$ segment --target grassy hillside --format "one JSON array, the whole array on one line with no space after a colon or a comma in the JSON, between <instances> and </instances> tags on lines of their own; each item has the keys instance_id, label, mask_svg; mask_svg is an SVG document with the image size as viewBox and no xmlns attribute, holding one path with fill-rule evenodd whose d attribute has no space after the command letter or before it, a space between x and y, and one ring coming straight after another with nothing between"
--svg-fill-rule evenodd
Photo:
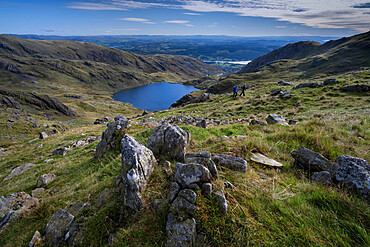
<instances>
[{"instance_id":1,"label":"grassy hillside","mask_svg":"<svg viewBox=\"0 0 370 247\"><path fill-rule=\"evenodd\" d=\"M266 71L258 74L232 76L227 79L233 84L242 84L247 77L249 83L257 86L247 90L246 96L233 100L231 95L215 95L207 102L150 114L146 116L131 119L128 133L145 145L154 126L149 123L143 123L143 118L150 117L157 119L171 115L198 116L208 119L227 119L230 124L211 126L204 129L187 124L180 124L181 128L188 130L191 135L190 152L209 151L213 153L224 153L242 157L248 160L248 172L244 174L219 167L219 179L214 186L224 189L229 205L228 214L222 216L216 202L198 194L196 219L198 232L204 234L209 246L370 246L370 216L369 202L355 191L350 191L339 185L331 187L318 184L312 181L307 173L294 165L290 152L302 146L322 154L332 161L338 156L346 154L370 160L369 93L344 93L340 89L347 86L369 83L370 70L365 69L338 76L338 84L292 91L292 98L285 99L270 96L271 90L278 88L277 81L284 79L284 71L264 77ZM85 245L92 246L107 246L109 241L113 246L164 246L166 237L165 224L168 211L168 203L159 209L155 205L156 200L165 201L168 195L171 178L159 165L155 168L144 195L144 209L135 214L129 214L124 210L121 196L113 184L114 177L120 174L121 164L120 153L110 152L101 160L93 159L93 152L98 142L75 148L65 156L52 156L51 152L54 148L81 140L91 135L99 137L106 126L92 124L94 118L119 114L132 118L142 112L125 104L109 100L109 94L71 83L56 84L40 82L37 86L42 91L57 96L77 113L78 117L74 119L56 115L46 118L42 111L19 113L20 119L14 118L14 109L2 105L0 127L2 135L0 146L8 153L0 155L0 182L8 175L12 168L27 163L35 163L36 167L8 181L1 183L0 194L4 196L21 191L31 193L39 176L45 173L55 173L58 177L40 196L41 205L39 209L8 227L0 236L0 246L26 246L37 229L42 233L50 217L59 209L71 203L91 203L91 208L83 212ZM280 114L288 119L300 120L295 126L268 125L250 125L241 118L263 120L270 113ZM284 168L276 169L262 166L249 160L253 152L259 152L284 164ZM69 128L42 140L29 141L37 138L39 131L52 129L42 124L58 124ZM30 117L37 119L39 127L34 129L26 120ZM327 76L317 76L308 80L324 81ZM226 180L234 185L236 189L224 188ZM222 139L224 135L230 137L241 135L245 137ZM50 158L55 159L47 164L43 161ZM307 81L298 78L297 83ZM81 97L73 98L71 94ZM292 86L283 89L291 90Z\"/></svg>"},{"instance_id":2,"label":"grassy hillside","mask_svg":"<svg viewBox=\"0 0 370 247\"><path fill-rule=\"evenodd\" d=\"M67 83L71 83L77 86L85 86L96 89L102 89L112 91L144 85L154 82L166 81L173 82L180 82L216 73L220 73L220 69L207 65L199 60L185 56L157 55L147 56L139 55L115 49L84 42L66 41L51 41L29 40L4 35L0 35L0 82L22 83L46 81L48 82L53 81L60 84Z\"/></svg>"}]
</instances>

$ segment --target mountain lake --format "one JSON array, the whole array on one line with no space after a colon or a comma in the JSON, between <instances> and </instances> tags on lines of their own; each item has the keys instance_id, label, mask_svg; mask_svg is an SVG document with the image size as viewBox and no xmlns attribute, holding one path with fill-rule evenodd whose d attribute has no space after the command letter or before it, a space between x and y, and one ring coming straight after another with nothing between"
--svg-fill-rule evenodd
<instances>
[{"instance_id":1,"label":"mountain lake","mask_svg":"<svg viewBox=\"0 0 370 247\"><path fill-rule=\"evenodd\" d=\"M116 93L111 97L117 101L126 102L132 104L132 106L139 109L151 111L158 110L164 110L168 109L171 105L173 103L185 95L198 89L192 86L164 82L154 83L147 85L139 87L123 90Z\"/></svg>"}]
</instances>

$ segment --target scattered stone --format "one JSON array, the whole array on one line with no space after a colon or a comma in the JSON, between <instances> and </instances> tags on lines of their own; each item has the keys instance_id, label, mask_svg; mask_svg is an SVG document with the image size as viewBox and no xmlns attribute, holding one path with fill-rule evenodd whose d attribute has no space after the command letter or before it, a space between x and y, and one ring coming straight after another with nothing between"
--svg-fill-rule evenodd
<instances>
[{"instance_id":1,"label":"scattered stone","mask_svg":"<svg viewBox=\"0 0 370 247\"><path fill-rule=\"evenodd\" d=\"M186 187L194 191L201 191L201 190L200 186L196 183L193 183L189 185Z\"/></svg>"},{"instance_id":2,"label":"scattered stone","mask_svg":"<svg viewBox=\"0 0 370 247\"><path fill-rule=\"evenodd\" d=\"M178 163L176 164L175 173L175 177L174 175L175 180L181 187L182 188L187 188L190 184L195 183L199 183L210 182L211 180L211 176L210 172L207 168L202 165L198 164L186 164Z\"/></svg>"},{"instance_id":3,"label":"scattered stone","mask_svg":"<svg viewBox=\"0 0 370 247\"><path fill-rule=\"evenodd\" d=\"M110 122L107 126L107 128L102 134L101 140L98 145L97 144L96 151L94 157L97 158L102 158L105 153L110 150L119 150L121 140L125 133L125 129L128 124L128 120L124 117L120 115L119 115L114 118L114 121Z\"/></svg>"},{"instance_id":4,"label":"scattered stone","mask_svg":"<svg viewBox=\"0 0 370 247\"><path fill-rule=\"evenodd\" d=\"M351 85L353 86L349 86L341 88L341 91L344 92L361 93L362 93L370 91L370 86L368 85Z\"/></svg>"},{"instance_id":5,"label":"scattered stone","mask_svg":"<svg viewBox=\"0 0 370 247\"><path fill-rule=\"evenodd\" d=\"M203 183L202 186L202 193L207 196L209 197L211 195L212 191L212 184L210 183Z\"/></svg>"},{"instance_id":6,"label":"scattered stone","mask_svg":"<svg viewBox=\"0 0 370 247\"><path fill-rule=\"evenodd\" d=\"M48 136L45 132L40 132L39 139L46 139Z\"/></svg>"},{"instance_id":7,"label":"scattered stone","mask_svg":"<svg viewBox=\"0 0 370 247\"><path fill-rule=\"evenodd\" d=\"M42 243L42 237L39 231L35 231L35 232L29 244L29 247L36 247L41 245Z\"/></svg>"},{"instance_id":8,"label":"scattered stone","mask_svg":"<svg viewBox=\"0 0 370 247\"><path fill-rule=\"evenodd\" d=\"M43 164L44 163L46 163L46 164L54 160L55 159L52 158L44 160Z\"/></svg>"},{"instance_id":9,"label":"scattered stone","mask_svg":"<svg viewBox=\"0 0 370 247\"><path fill-rule=\"evenodd\" d=\"M170 158L180 161L184 161L185 155L187 151L189 145L190 139L190 133L186 131L182 130L182 129L175 125L173 126L166 123L162 125L155 128L154 129L147 143L147 147L152 150L155 155L158 156L163 155Z\"/></svg>"},{"instance_id":10,"label":"scattered stone","mask_svg":"<svg viewBox=\"0 0 370 247\"><path fill-rule=\"evenodd\" d=\"M40 176L37 181L36 188L44 187L49 185L49 184L53 181L58 177L54 174L44 174Z\"/></svg>"},{"instance_id":11,"label":"scattered stone","mask_svg":"<svg viewBox=\"0 0 370 247\"><path fill-rule=\"evenodd\" d=\"M278 123L282 125L288 126L288 124L284 118L280 115L275 114L271 114L266 117L266 120L269 125L270 124L274 124Z\"/></svg>"},{"instance_id":12,"label":"scattered stone","mask_svg":"<svg viewBox=\"0 0 370 247\"><path fill-rule=\"evenodd\" d=\"M311 181L312 180L325 185L331 185L332 183L332 175L327 171L323 171L319 172L314 172L311 177Z\"/></svg>"},{"instance_id":13,"label":"scattered stone","mask_svg":"<svg viewBox=\"0 0 370 247\"><path fill-rule=\"evenodd\" d=\"M231 139L229 137L224 135L225 136L221 136L221 140L226 140Z\"/></svg>"},{"instance_id":14,"label":"scattered stone","mask_svg":"<svg viewBox=\"0 0 370 247\"><path fill-rule=\"evenodd\" d=\"M149 115L147 114L151 113L146 110L144 110L142 114L142 116Z\"/></svg>"},{"instance_id":15,"label":"scattered stone","mask_svg":"<svg viewBox=\"0 0 370 247\"><path fill-rule=\"evenodd\" d=\"M272 90L270 94L270 96L276 96L280 94L280 93L284 91L280 88L277 89L273 90Z\"/></svg>"},{"instance_id":16,"label":"scattered stone","mask_svg":"<svg viewBox=\"0 0 370 247\"><path fill-rule=\"evenodd\" d=\"M320 86L324 86L331 85L338 83L337 79L327 79L322 83L321 82Z\"/></svg>"},{"instance_id":17,"label":"scattered stone","mask_svg":"<svg viewBox=\"0 0 370 247\"><path fill-rule=\"evenodd\" d=\"M216 165L223 166L232 170L244 172L248 171L247 170L247 162L246 160L242 158L224 154L219 154L221 155L213 155L212 159L215 163Z\"/></svg>"},{"instance_id":18,"label":"scattered stone","mask_svg":"<svg viewBox=\"0 0 370 247\"><path fill-rule=\"evenodd\" d=\"M221 213L226 215L227 211L228 204L224 194L222 190L218 190L218 191L212 193L212 196L216 197L218 203L220 207Z\"/></svg>"},{"instance_id":19,"label":"scattered stone","mask_svg":"<svg viewBox=\"0 0 370 247\"><path fill-rule=\"evenodd\" d=\"M171 202L177 197L178 193L180 190L180 185L179 187L178 183L174 182L171 183L170 192L169 201Z\"/></svg>"},{"instance_id":20,"label":"scattered stone","mask_svg":"<svg viewBox=\"0 0 370 247\"><path fill-rule=\"evenodd\" d=\"M152 151L136 141L133 137L126 135L122 139L121 143L122 163L122 177L124 184L123 194L124 198L124 204L136 211L140 210L142 207L142 202L141 195L145 188L150 175L153 171L154 167L157 163Z\"/></svg>"},{"instance_id":21,"label":"scattered stone","mask_svg":"<svg viewBox=\"0 0 370 247\"><path fill-rule=\"evenodd\" d=\"M2 147L0 147L0 154L5 154L6 153Z\"/></svg>"},{"instance_id":22,"label":"scattered stone","mask_svg":"<svg viewBox=\"0 0 370 247\"><path fill-rule=\"evenodd\" d=\"M197 196L195 192L193 190L189 189L183 189L185 190L181 190L178 194L178 197L182 197L188 201L189 202L193 204L195 204Z\"/></svg>"},{"instance_id":23,"label":"scattered stone","mask_svg":"<svg viewBox=\"0 0 370 247\"><path fill-rule=\"evenodd\" d=\"M334 170L335 179L339 182L344 183L347 187L351 188L355 188L359 190L363 194L366 196L370 196L370 165L363 159L346 155L336 158L334 165L335 169L331 168L332 172Z\"/></svg>"},{"instance_id":24,"label":"scattered stone","mask_svg":"<svg viewBox=\"0 0 370 247\"><path fill-rule=\"evenodd\" d=\"M331 165L331 163L323 156L310 150L303 147L300 147L299 149L292 152L291 154L293 158L294 158L296 163L305 169L311 172L313 172L328 171Z\"/></svg>"},{"instance_id":25,"label":"scattered stone","mask_svg":"<svg viewBox=\"0 0 370 247\"><path fill-rule=\"evenodd\" d=\"M285 81L286 80L282 80L277 83L277 84L283 86L290 86L294 85L294 83Z\"/></svg>"},{"instance_id":26,"label":"scattered stone","mask_svg":"<svg viewBox=\"0 0 370 247\"><path fill-rule=\"evenodd\" d=\"M218 173L217 168L214 162L212 161L210 152L201 152L199 153L187 153L185 156L185 163L188 164L193 163L200 164L206 167L210 172L213 179L215 179L218 177Z\"/></svg>"},{"instance_id":27,"label":"scattered stone","mask_svg":"<svg viewBox=\"0 0 370 247\"><path fill-rule=\"evenodd\" d=\"M67 233L70 228L75 217L74 216L63 209L59 209L51 218L47 224L45 230L45 239L46 243L53 246L57 246L61 244L64 240Z\"/></svg>"},{"instance_id":28,"label":"scattered stone","mask_svg":"<svg viewBox=\"0 0 370 247\"><path fill-rule=\"evenodd\" d=\"M292 90L295 90L296 89L308 87L309 88L315 88L319 87L319 85L316 81L315 83L302 83L292 88Z\"/></svg>"},{"instance_id":29,"label":"scattered stone","mask_svg":"<svg viewBox=\"0 0 370 247\"><path fill-rule=\"evenodd\" d=\"M187 219L183 221L178 220L176 217L169 213L168 218L166 225L167 237L166 247L171 247L192 247L194 246L197 234L196 231L196 223L194 218Z\"/></svg>"},{"instance_id":30,"label":"scattered stone","mask_svg":"<svg viewBox=\"0 0 370 247\"><path fill-rule=\"evenodd\" d=\"M100 139L100 137L94 136L88 136L84 141L88 144L96 141Z\"/></svg>"},{"instance_id":31,"label":"scattered stone","mask_svg":"<svg viewBox=\"0 0 370 247\"><path fill-rule=\"evenodd\" d=\"M69 213L76 217L85 209L91 206L89 203L83 203L85 204L77 203L73 203L69 205L63 210L65 210Z\"/></svg>"},{"instance_id":32,"label":"scattered stone","mask_svg":"<svg viewBox=\"0 0 370 247\"><path fill-rule=\"evenodd\" d=\"M14 177L19 175L32 168L36 166L35 164L27 163L29 164L25 164L18 167L14 168L8 176L4 178L3 182L7 181L8 180L13 178Z\"/></svg>"},{"instance_id":33,"label":"scattered stone","mask_svg":"<svg viewBox=\"0 0 370 247\"><path fill-rule=\"evenodd\" d=\"M37 198L41 193L45 192L45 188L37 188L33 190L32 190L31 194L33 198L34 197Z\"/></svg>"},{"instance_id":34,"label":"scattered stone","mask_svg":"<svg viewBox=\"0 0 370 247\"><path fill-rule=\"evenodd\" d=\"M252 161L263 164L268 166L277 167L283 167L283 164L280 163L263 155L259 153L254 153L253 155L252 153L251 159Z\"/></svg>"},{"instance_id":35,"label":"scattered stone","mask_svg":"<svg viewBox=\"0 0 370 247\"><path fill-rule=\"evenodd\" d=\"M173 174L172 167L171 169L171 164L170 162L166 160L167 161L161 161L159 164L159 165L166 174L168 176L172 176Z\"/></svg>"},{"instance_id":36,"label":"scattered stone","mask_svg":"<svg viewBox=\"0 0 370 247\"><path fill-rule=\"evenodd\" d=\"M198 127L205 128L207 127L207 123L205 119L203 119L195 125Z\"/></svg>"},{"instance_id":37,"label":"scattered stone","mask_svg":"<svg viewBox=\"0 0 370 247\"><path fill-rule=\"evenodd\" d=\"M191 203L187 200L185 198L178 196L173 202L170 207L170 213L171 213L179 218L189 218L194 217L196 209L196 207Z\"/></svg>"},{"instance_id":38,"label":"scattered stone","mask_svg":"<svg viewBox=\"0 0 370 247\"><path fill-rule=\"evenodd\" d=\"M61 147L57 148L52 151L52 155L60 155L65 156L70 150L71 152L71 148L67 147Z\"/></svg>"},{"instance_id":39,"label":"scattered stone","mask_svg":"<svg viewBox=\"0 0 370 247\"><path fill-rule=\"evenodd\" d=\"M288 122L289 125L295 125L300 121L296 120L289 119Z\"/></svg>"},{"instance_id":40,"label":"scattered stone","mask_svg":"<svg viewBox=\"0 0 370 247\"><path fill-rule=\"evenodd\" d=\"M258 125L256 124L261 125L267 125L267 123L263 121L259 120L252 119L250 122L250 125Z\"/></svg>"},{"instance_id":41,"label":"scattered stone","mask_svg":"<svg viewBox=\"0 0 370 247\"><path fill-rule=\"evenodd\" d=\"M42 156L38 156L37 159L39 160L45 158Z\"/></svg>"},{"instance_id":42,"label":"scattered stone","mask_svg":"<svg viewBox=\"0 0 370 247\"><path fill-rule=\"evenodd\" d=\"M109 122L113 119L109 117L102 117L104 118L96 119L94 122L95 126L97 124L101 124Z\"/></svg>"}]
</instances>

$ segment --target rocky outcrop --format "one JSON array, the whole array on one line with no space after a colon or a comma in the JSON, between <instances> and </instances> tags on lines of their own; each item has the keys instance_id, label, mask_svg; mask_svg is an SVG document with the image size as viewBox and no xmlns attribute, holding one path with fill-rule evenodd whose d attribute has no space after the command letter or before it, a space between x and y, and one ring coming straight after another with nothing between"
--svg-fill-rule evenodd
<instances>
[{"instance_id":1,"label":"rocky outcrop","mask_svg":"<svg viewBox=\"0 0 370 247\"><path fill-rule=\"evenodd\" d=\"M290 86L294 85L294 83L285 81L286 80L280 80L277 84L281 86Z\"/></svg>"},{"instance_id":2,"label":"rocky outcrop","mask_svg":"<svg viewBox=\"0 0 370 247\"><path fill-rule=\"evenodd\" d=\"M14 168L8 176L4 178L3 182L7 181L8 180L13 178L14 177L19 175L32 168L36 166L37 165L33 164L29 163L30 164L25 164L18 167Z\"/></svg>"},{"instance_id":3,"label":"rocky outcrop","mask_svg":"<svg viewBox=\"0 0 370 247\"><path fill-rule=\"evenodd\" d=\"M204 93L200 95L202 96L196 97L195 97L190 94L188 94L184 96L177 101L173 103L170 107L170 108L181 107L185 106L189 104L206 102L209 98L211 94L209 93Z\"/></svg>"},{"instance_id":4,"label":"rocky outcrop","mask_svg":"<svg viewBox=\"0 0 370 247\"><path fill-rule=\"evenodd\" d=\"M369 92L370 90L370 86L368 85L361 84L359 85L354 85L341 88L342 93L343 92L360 93Z\"/></svg>"},{"instance_id":5,"label":"rocky outcrop","mask_svg":"<svg viewBox=\"0 0 370 247\"><path fill-rule=\"evenodd\" d=\"M39 206L39 202L37 198L35 198L24 192L17 192L19 193L12 194L6 197L0 196L0 233L8 226L15 221L29 213L31 211Z\"/></svg>"},{"instance_id":6,"label":"rocky outcrop","mask_svg":"<svg viewBox=\"0 0 370 247\"><path fill-rule=\"evenodd\" d=\"M239 157L235 157L230 155L222 154L218 154L220 155L214 155L213 154L212 159L217 166L222 166L232 170L243 172L246 172L247 170L247 161L244 159Z\"/></svg>"},{"instance_id":7,"label":"rocky outcrop","mask_svg":"<svg viewBox=\"0 0 370 247\"><path fill-rule=\"evenodd\" d=\"M45 174L41 175L38 179L36 184L36 188L44 187L49 185L52 181L53 181L58 177L54 174Z\"/></svg>"},{"instance_id":8,"label":"rocky outcrop","mask_svg":"<svg viewBox=\"0 0 370 247\"><path fill-rule=\"evenodd\" d=\"M309 83L302 83L292 88L292 90L295 90L296 89L308 87L309 88L316 88L320 86L319 83L315 82L316 83L312 83L308 82Z\"/></svg>"},{"instance_id":9,"label":"rocky outcrop","mask_svg":"<svg viewBox=\"0 0 370 247\"><path fill-rule=\"evenodd\" d=\"M109 122L112 120L110 117L104 117L102 118L96 119L94 122L95 126L97 124L101 124Z\"/></svg>"},{"instance_id":10,"label":"rocky outcrop","mask_svg":"<svg viewBox=\"0 0 370 247\"><path fill-rule=\"evenodd\" d=\"M370 165L363 159L346 155L344 155L337 158L336 159L331 170L335 176L336 180L344 184L348 187L357 189L366 196L370 196Z\"/></svg>"},{"instance_id":11,"label":"rocky outcrop","mask_svg":"<svg viewBox=\"0 0 370 247\"><path fill-rule=\"evenodd\" d=\"M266 117L266 122L269 124L278 124L282 125L289 126L289 125L284 118L280 115L275 114L271 114Z\"/></svg>"},{"instance_id":12,"label":"rocky outcrop","mask_svg":"<svg viewBox=\"0 0 370 247\"><path fill-rule=\"evenodd\" d=\"M136 211L140 210L143 205L142 201L141 196L145 188L148 181L149 177L157 163L152 151L136 141L134 138L126 135L122 139L121 143L122 163L122 178L124 186L123 190L124 204Z\"/></svg>"},{"instance_id":13,"label":"rocky outcrop","mask_svg":"<svg viewBox=\"0 0 370 247\"><path fill-rule=\"evenodd\" d=\"M180 161L184 161L185 155L187 151L189 145L190 139L190 133L186 131L182 130L182 129L175 125L173 126L169 124L165 123L160 126L156 127L153 131L147 143L147 147L153 151L156 156L160 156L162 155L168 158L173 159Z\"/></svg>"},{"instance_id":14,"label":"rocky outcrop","mask_svg":"<svg viewBox=\"0 0 370 247\"><path fill-rule=\"evenodd\" d=\"M325 157L306 148L302 147L301 146L298 150L294 150L291 154L292 156L295 160L296 164L311 172L329 171L331 164Z\"/></svg>"},{"instance_id":15,"label":"rocky outcrop","mask_svg":"<svg viewBox=\"0 0 370 247\"><path fill-rule=\"evenodd\" d=\"M119 115L114 118L114 121L110 122L107 127L107 128L102 134L101 140L98 145L97 144L96 151L94 157L97 158L102 158L105 153L110 150L119 150L121 140L125 133L125 130L128 124L128 120L124 117L120 115Z\"/></svg>"}]
</instances>

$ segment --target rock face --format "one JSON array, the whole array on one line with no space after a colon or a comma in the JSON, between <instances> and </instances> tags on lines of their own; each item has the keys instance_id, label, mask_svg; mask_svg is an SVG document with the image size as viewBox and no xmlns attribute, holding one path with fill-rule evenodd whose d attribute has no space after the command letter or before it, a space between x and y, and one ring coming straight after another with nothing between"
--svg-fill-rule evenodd
<instances>
[{"instance_id":1,"label":"rock face","mask_svg":"<svg viewBox=\"0 0 370 247\"><path fill-rule=\"evenodd\" d=\"M32 164L28 163L30 164L25 164L13 169L10 174L6 177L4 178L3 182L13 178L14 177L19 175L32 168L36 166L35 164Z\"/></svg>"},{"instance_id":2,"label":"rock face","mask_svg":"<svg viewBox=\"0 0 370 247\"><path fill-rule=\"evenodd\" d=\"M48 185L58 177L54 174L45 174L41 175L38 179L36 184L36 188L44 187Z\"/></svg>"},{"instance_id":3,"label":"rock face","mask_svg":"<svg viewBox=\"0 0 370 247\"><path fill-rule=\"evenodd\" d=\"M46 242L53 246L57 246L61 244L64 240L65 236L73 222L74 218L74 216L63 209L59 209L51 218L47 224L45 230L45 238Z\"/></svg>"},{"instance_id":4,"label":"rock face","mask_svg":"<svg viewBox=\"0 0 370 247\"><path fill-rule=\"evenodd\" d=\"M212 158L216 165L223 166L232 170L244 172L248 171L247 170L247 161L244 159L239 157L235 157L230 155L221 154L219 155L213 155Z\"/></svg>"},{"instance_id":5,"label":"rock face","mask_svg":"<svg viewBox=\"0 0 370 247\"><path fill-rule=\"evenodd\" d=\"M266 117L266 120L268 124L278 124L276 123L287 126L289 125L283 117L279 115L275 114L271 114Z\"/></svg>"},{"instance_id":6,"label":"rock face","mask_svg":"<svg viewBox=\"0 0 370 247\"><path fill-rule=\"evenodd\" d=\"M189 104L206 102L209 98L211 94L209 93L203 93L201 96L197 97L195 97L190 94L188 94L184 96L177 101L173 103L169 108L182 107Z\"/></svg>"},{"instance_id":7,"label":"rock face","mask_svg":"<svg viewBox=\"0 0 370 247\"><path fill-rule=\"evenodd\" d=\"M343 183L347 186L351 188L355 188L359 190L359 191L367 196L370 196L370 165L364 160L359 158L353 157L346 155L336 158L334 165L336 168L334 172L336 180Z\"/></svg>"},{"instance_id":8,"label":"rock face","mask_svg":"<svg viewBox=\"0 0 370 247\"><path fill-rule=\"evenodd\" d=\"M174 175L175 180L180 186L182 188L186 188L191 184L195 183L199 183L210 182L211 180L211 176L210 172L207 168L202 165L198 164L187 164L177 163L176 166L175 177Z\"/></svg>"},{"instance_id":9,"label":"rock face","mask_svg":"<svg viewBox=\"0 0 370 247\"><path fill-rule=\"evenodd\" d=\"M163 155L170 158L180 161L184 161L185 155L187 151L189 144L190 140L190 136L189 132L183 130L174 124L174 126L165 123L160 126L156 127L153 131L147 143L147 147L152 150L155 155L157 156Z\"/></svg>"},{"instance_id":10,"label":"rock face","mask_svg":"<svg viewBox=\"0 0 370 247\"><path fill-rule=\"evenodd\" d=\"M141 209L142 205L141 194L145 188L150 175L153 171L154 167L157 163L152 151L139 143L132 137L125 135L122 139L121 143L122 163L122 177L124 184L123 193L124 199L124 203L131 208L136 211Z\"/></svg>"},{"instance_id":11,"label":"rock face","mask_svg":"<svg viewBox=\"0 0 370 247\"><path fill-rule=\"evenodd\" d=\"M207 152L202 152L198 153L187 153L185 156L185 163L188 164L193 163L200 164L206 167L210 171L212 179L216 179L218 175L217 168L215 164L212 160L211 157L211 153Z\"/></svg>"},{"instance_id":12,"label":"rock face","mask_svg":"<svg viewBox=\"0 0 370 247\"><path fill-rule=\"evenodd\" d=\"M299 149L292 152L291 154L292 156L295 160L297 164L303 167L303 168L312 172L328 171L330 169L331 163L323 156L310 150L303 147L300 147Z\"/></svg>"},{"instance_id":13,"label":"rock face","mask_svg":"<svg viewBox=\"0 0 370 247\"><path fill-rule=\"evenodd\" d=\"M23 216L35 208L39 206L39 201L35 198L24 192L17 192L19 193L12 194L6 197L0 196L0 233L10 224Z\"/></svg>"},{"instance_id":14,"label":"rock face","mask_svg":"<svg viewBox=\"0 0 370 247\"><path fill-rule=\"evenodd\" d=\"M96 151L94 157L97 158L102 158L105 153L109 150L119 150L120 144L120 142L125 133L125 130L128 124L128 120L124 117L120 115L119 115L115 117L113 121L108 124L107 128L102 134L101 140L98 145L97 144Z\"/></svg>"},{"instance_id":15,"label":"rock face","mask_svg":"<svg viewBox=\"0 0 370 247\"><path fill-rule=\"evenodd\" d=\"M314 172L311 177L312 180L325 185L331 185L332 183L332 175L327 171L322 171L320 172Z\"/></svg>"}]
</instances>

